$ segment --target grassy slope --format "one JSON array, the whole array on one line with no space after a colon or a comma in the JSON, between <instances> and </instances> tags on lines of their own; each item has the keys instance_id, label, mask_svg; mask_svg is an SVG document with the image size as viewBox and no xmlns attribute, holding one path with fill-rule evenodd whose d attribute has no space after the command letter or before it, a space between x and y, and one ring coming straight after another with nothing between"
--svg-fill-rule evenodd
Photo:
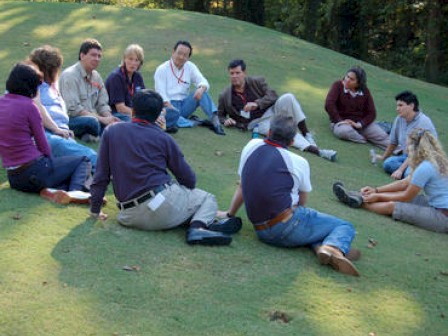
<instances>
[{"instance_id":1,"label":"grassy slope","mask_svg":"<svg viewBox=\"0 0 448 336\"><path fill-rule=\"evenodd\" d=\"M87 37L96 37L104 44L104 58L100 70L104 77L118 64L123 48L132 41L141 44L147 54L142 73L150 88L155 67L167 58L175 41L188 38L195 47L193 59L211 82L214 98L227 84L226 65L230 59L240 57L249 63L249 73L263 75L278 92L293 92L300 100L320 146L339 150L339 162L334 164L304 153L312 168L313 191L309 203L311 207L340 216L353 222L359 232L354 244L363 251L363 257L357 264L363 276L357 279L344 276L319 265L307 249L277 249L259 243L245 217L245 226L229 248L190 247L184 244L184 229L167 232L145 233L121 228L115 221L116 210L111 192L106 210L112 218L104 223L95 223L87 218L87 209L79 206L58 207L31 195L10 190L3 171L0 175L0 273L0 334L6 335L231 335L366 335L373 330L379 335L446 335L448 307L447 262L447 236L424 231L366 212L349 209L338 203L331 194L331 182L340 178L353 188L367 184L376 185L390 181L380 168L371 167L367 159L368 147L335 140L329 131L323 104L328 87L356 60L273 31L225 18L177 11L149 11L63 4L12 3L0 2L0 78L5 79L11 66L41 44L50 43L61 48L67 66L76 61L80 41ZM199 186L216 194L221 208L226 207L234 190L239 152L249 136L232 129L225 138L215 136L206 129L182 130L175 137L198 174ZM443 143L447 146L445 104L447 89L395 75L364 63L369 77L369 86L374 95L380 120L392 120L394 116L394 94L403 89L410 89L418 93L422 106L436 124ZM290 318L289 324L269 320L273 311L285 312ZM139 265L140 272L126 272L120 269L125 265ZM380 242L374 249L367 248L369 236ZM216 157L215 150L221 150L224 155Z\"/></svg>"}]
</instances>

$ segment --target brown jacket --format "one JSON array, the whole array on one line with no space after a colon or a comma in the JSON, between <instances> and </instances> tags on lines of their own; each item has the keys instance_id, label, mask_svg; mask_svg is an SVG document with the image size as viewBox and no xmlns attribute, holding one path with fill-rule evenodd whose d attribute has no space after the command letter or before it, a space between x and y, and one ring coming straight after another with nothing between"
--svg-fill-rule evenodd
<instances>
[{"instance_id":1,"label":"brown jacket","mask_svg":"<svg viewBox=\"0 0 448 336\"><path fill-rule=\"evenodd\" d=\"M278 98L278 96L276 92L270 88L263 77L246 77L246 86L251 91L254 96L259 97L255 101L259 107L260 110L265 111L274 104ZM246 119L240 116L240 112L235 109L232 104L232 86L228 86L219 96L218 109L218 114L221 124L229 117L237 121L236 127L242 128L246 128L250 121L256 118Z\"/></svg>"}]
</instances>

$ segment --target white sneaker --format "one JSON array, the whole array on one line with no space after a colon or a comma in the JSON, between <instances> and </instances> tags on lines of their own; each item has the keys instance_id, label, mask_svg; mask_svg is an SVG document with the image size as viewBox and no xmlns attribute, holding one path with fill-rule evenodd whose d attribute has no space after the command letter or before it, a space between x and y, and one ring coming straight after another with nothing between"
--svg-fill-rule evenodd
<instances>
[{"instance_id":1,"label":"white sneaker","mask_svg":"<svg viewBox=\"0 0 448 336\"><path fill-rule=\"evenodd\" d=\"M313 135L309 132L307 133L306 133L304 137L305 137L305 138L310 144L311 145L317 147L317 145L313 137Z\"/></svg>"},{"instance_id":2,"label":"white sneaker","mask_svg":"<svg viewBox=\"0 0 448 336\"><path fill-rule=\"evenodd\" d=\"M327 149L320 149L319 152L319 156L323 158L333 162L336 161L337 152L335 150Z\"/></svg>"}]
</instances>

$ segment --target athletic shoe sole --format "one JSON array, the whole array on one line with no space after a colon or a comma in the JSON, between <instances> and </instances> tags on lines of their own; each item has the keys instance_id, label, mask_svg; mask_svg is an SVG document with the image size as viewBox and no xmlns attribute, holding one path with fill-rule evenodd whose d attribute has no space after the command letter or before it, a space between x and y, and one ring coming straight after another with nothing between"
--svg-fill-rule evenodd
<instances>
[{"instance_id":1,"label":"athletic shoe sole","mask_svg":"<svg viewBox=\"0 0 448 336\"><path fill-rule=\"evenodd\" d=\"M349 206L353 208L360 208L363 202L362 203L362 198L355 196L350 196L349 194L340 182L337 182L333 184L333 191L336 196L338 200Z\"/></svg>"}]
</instances>

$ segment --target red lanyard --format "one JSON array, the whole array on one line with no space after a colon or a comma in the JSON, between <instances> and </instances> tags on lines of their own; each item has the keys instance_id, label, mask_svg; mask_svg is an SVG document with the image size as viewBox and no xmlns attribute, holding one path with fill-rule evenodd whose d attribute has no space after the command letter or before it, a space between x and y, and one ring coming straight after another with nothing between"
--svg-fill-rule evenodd
<instances>
[{"instance_id":1,"label":"red lanyard","mask_svg":"<svg viewBox=\"0 0 448 336\"><path fill-rule=\"evenodd\" d=\"M171 58L170 61L170 66L172 73L177 80L179 85L180 83L187 84L189 83L185 81L184 81L182 77L183 77L185 68L183 66L180 76L177 76L175 72L173 66Z\"/></svg>"},{"instance_id":2,"label":"red lanyard","mask_svg":"<svg viewBox=\"0 0 448 336\"><path fill-rule=\"evenodd\" d=\"M132 120L133 123L141 123L146 125L150 125L152 123L147 120L139 118L133 117Z\"/></svg>"},{"instance_id":3,"label":"red lanyard","mask_svg":"<svg viewBox=\"0 0 448 336\"><path fill-rule=\"evenodd\" d=\"M101 84L99 82L95 82L91 81L89 77L87 76L86 75L85 80L88 83L92 86L98 89L99 90L103 89L102 88Z\"/></svg>"},{"instance_id":4,"label":"red lanyard","mask_svg":"<svg viewBox=\"0 0 448 336\"><path fill-rule=\"evenodd\" d=\"M264 139L264 142L269 145L280 148L286 148L286 147L273 141L269 139Z\"/></svg>"},{"instance_id":5,"label":"red lanyard","mask_svg":"<svg viewBox=\"0 0 448 336\"><path fill-rule=\"evenodd\" d=\"M134 83L130 81L127 75L125 70L125 66L124 65L121 67L121 71L125 79L125 80L127 87L128 93L129 93L132 98L134 94Z\"/></svg>"},{"instance_id":6,"label":"red lanyard","mask_svg":"<svg viewBox=\"0 0 448 336\"><path fill-rule=\"evenodd\" d=\"M235 91L235 93L239 96L243 103L243 108L246 105L247 99L245 92L241 93Z\"/></svg>"}]
</instances>

